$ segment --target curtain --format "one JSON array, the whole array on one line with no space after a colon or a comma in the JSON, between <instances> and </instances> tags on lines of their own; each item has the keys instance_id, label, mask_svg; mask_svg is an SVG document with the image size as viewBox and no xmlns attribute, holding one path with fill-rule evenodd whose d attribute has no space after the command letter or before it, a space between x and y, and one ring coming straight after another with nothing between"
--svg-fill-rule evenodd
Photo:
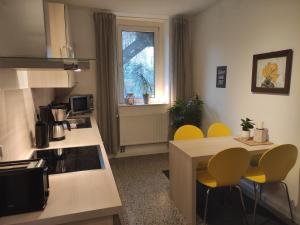
<instances>
[{"instance_id":1,"label":"curtain","mask_svg":"<svg viewBox=\"0 0 300 225\"><path fill-rule=\"evenodd\" d=\"M184 16L175 16L172 20L172 59L173 81L173 89L172 94L174 100L179 99L187 99L193 96L193 91L192 78L191 47L191 42L190 23L189 19Z\"/></svg>"},{"instance_id":2,"label":"curtain","mask_svg":"<svg viewBox=\"0 0 300 225\"><path fill-rule=\"evenodd\" d=\"M94 17L96 40L96 53L97 75L97 102L98 124L104 145L108 153L116 153L119 149L118 103L117 92L117 58L116 24L116 16L110 13L95 12Z\"/></svg>"}]
</instances>

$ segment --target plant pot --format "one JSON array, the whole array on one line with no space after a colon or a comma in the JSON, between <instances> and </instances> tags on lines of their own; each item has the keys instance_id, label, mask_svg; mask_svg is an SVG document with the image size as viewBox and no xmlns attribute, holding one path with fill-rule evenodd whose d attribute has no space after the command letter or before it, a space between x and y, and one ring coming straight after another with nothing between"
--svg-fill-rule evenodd
<instances>
[{"instance_id":1,"label":"plant pot","mask_svg":"<svg viewBox=\"0 0 300 225\"><path fill-rule=\"evenodd\" d=\"M242 130L241 135L242 138L249 139L250 137L250 131L246 131Z\"/></svg>"},{"instance_id":2,"label":"plant pot","mask_svg":"<svg viewBox=\"0 0 300 225\"><path fill-rule=\"evenodd\" d=\"M144 104L149 104L149 94L144 94L143 96Z\"/></svg>"}]
</instances>

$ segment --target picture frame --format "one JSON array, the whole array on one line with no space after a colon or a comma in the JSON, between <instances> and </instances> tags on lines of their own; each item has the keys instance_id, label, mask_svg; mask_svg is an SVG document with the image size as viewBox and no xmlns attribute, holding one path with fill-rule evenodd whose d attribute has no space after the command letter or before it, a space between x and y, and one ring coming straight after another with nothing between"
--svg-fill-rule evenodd
<instances>
[{"instance_id":1,"label":"picture frame","mask_svg":"<svg viewBox=\"0 0 300 225\"><path fill-rule=\"evenodd\" d=\"M289 94L290 90L291 74L292 70L293 52L292 48L287 50L279 51L253 55L252 81L251 87L251 91L255 93L280 94Z\"/></svg>"},{"instance_id":2,"label":"picture frame","mask_svg":"<svg viewBox=\"0 0 300 225\"><path fill-rule=\"evenodd\" d=\"M219 66L217 67L216 82L216 87L219 88L226 88L226 82L227 70L227 66Z\"/></svg>"}]
</instances>

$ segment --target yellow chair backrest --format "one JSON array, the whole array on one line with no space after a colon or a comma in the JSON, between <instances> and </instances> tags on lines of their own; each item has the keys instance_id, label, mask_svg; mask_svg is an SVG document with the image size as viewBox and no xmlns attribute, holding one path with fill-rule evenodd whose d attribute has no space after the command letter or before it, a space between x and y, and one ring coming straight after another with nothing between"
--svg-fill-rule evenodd
<instances>
[{"instance_id":1,"label":"yellow chair backrest","mask_svg":"<svg viewBox=\"0 0 300 225\"><path fill-rule=\"evenodd\" d=\"M231 136L231 131L229 127L225 124L221 123L214 123L211 125L210 126L208 130L207 137L218 137L227 136Z\"/></svg>"},{"instance_id":2,"label":"yellow chair backrest","mask_svg":"<svg viewBox=\"0 0 300 225\"><path fill-rule=\"evenodd\" d=\"M201 129L193 125L184 125L182 126L176 130L174 137L174 140L182 140L197 139L204 138L204 135Z\"/></svg>"},{"instance_id":3,"label":"yellow chair backrest","mask_svg":"<svg viewBox=\"0 0 300 225\"><path fill-rule=\"evenodd\" d=\"M245 173L249 166L250 158L249 152L243 148L231 148L222 151L218 153L209 160L208 165L208 171L211 176L217 181L217 186L225 186L234 185L238 184L241 178Z\"/></svg>"},{"instance_id":4,"label":"yellow chair backrest","mask_svg":"<svg viewBox=\"0 0 300 225\"><path fill-rule=\"evenodd\" d=\"M292 169L296 162L298 153L297 147L293 145L289 144L284 144L286 145L281 145L273 148L264 153L260 159L259 162L258 166L261 171L263 171L266 177L266 182L273 182L280 181L284 180L291 169Z\"/></svg>"}]
</instances>

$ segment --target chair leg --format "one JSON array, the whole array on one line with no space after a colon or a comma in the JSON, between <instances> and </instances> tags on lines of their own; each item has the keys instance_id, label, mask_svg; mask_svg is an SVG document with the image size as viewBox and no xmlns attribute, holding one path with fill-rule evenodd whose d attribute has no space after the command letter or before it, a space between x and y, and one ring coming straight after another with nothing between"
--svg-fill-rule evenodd
<instances>
[{"instance_id":1,"label":"chair leg","mask_svg":"<svg viewBox=\"0 0 300 225\"><path fill-rule=\"evenodd\" d=\"M241 187L239 186L241 185L236 185L235 187L239 190L240 198L243 209L245 219L246 223L247 224L248 224L247 217L247 213L245 205L243 196Z\"/></svg>"},{"instance_id":2,"label":"chair leg","mask_svg":"<svg viewBox=\"0 0 300 225\"><path fill-rule=\"evenodd\" d=\"M260 184L253 183L254 185L255 200L254 204L253 219L253 224L255 224L256 218L256 212L258 200L257 188L259 185Z\"/></svg>"},{"instance_id":3,"label":"chair leg","mask_svg":"<svg viewBox=\"0 0 300 225\"><path fill-rule=\"evenodd\" d=\"M294 218L293 214L292 209L290 198L287 184L285 182L281 181L281 183L284 187L286 192L288 203L290 211L291 219L291 220L294 224Z\"/></svg>"},{"instance_id":4,"label":"chair leg","mask_svg":"<svg viewBox=\"0 0 300 225\"><path fill-rule=\"evenodd\" d=\"M208 204L209 197L210 191L212 189L208 189L206 193L206 199L205 206L204 217L203 221L204 219L204 225L208 224L206 223L207 219Z\"/></svg>"},{"instance_id":5,"label":"chair leg","mask_svg":"<svg viewBox=\"0 0 300 225\"><path fill-rule=\"evenodd\" d=\"M262 194L263 188L263 184L260 184L259 191L260 191L259 196L260 202L262 199Z\"/></svg>"}]
</instances>

